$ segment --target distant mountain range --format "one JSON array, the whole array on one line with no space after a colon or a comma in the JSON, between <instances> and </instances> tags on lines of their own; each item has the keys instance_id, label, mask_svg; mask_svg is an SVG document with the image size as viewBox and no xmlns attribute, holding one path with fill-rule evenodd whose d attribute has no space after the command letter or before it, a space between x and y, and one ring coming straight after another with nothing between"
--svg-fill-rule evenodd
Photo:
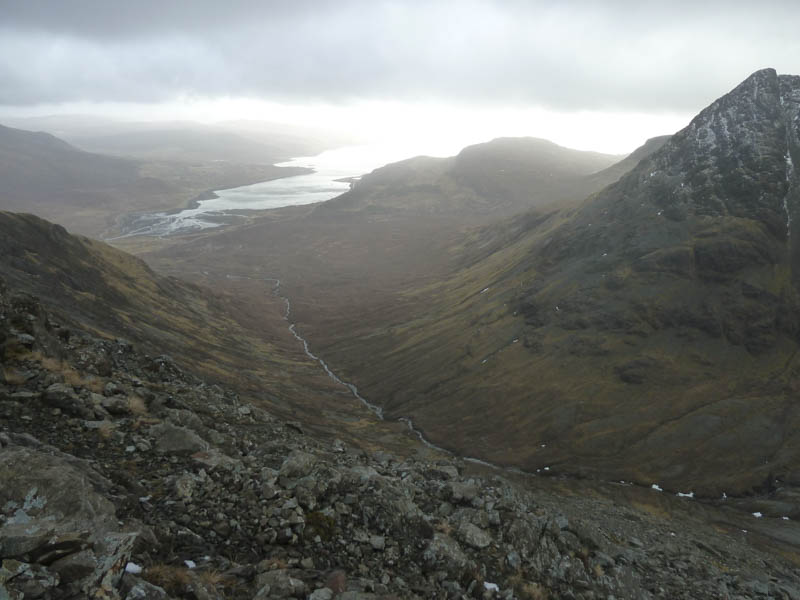
<instances>
[{"instance_id":1,"label":"distant mountain range","mask_svg":"<svg viewBox=\"0 0 800 600\"><path fill-rule=\"evenodd\" d=\"M148 160L191 162L204 162L223 161L242 164L269 165L295 157L315 155L324 150L351 143L352 139L339 133L258 121L228 121L210 125L187 121L142 122L124 121L81 115L52 115L50 116L13 119L7 123L22 129L48 132L86 151Z\"/></svg>"}]
</instances>

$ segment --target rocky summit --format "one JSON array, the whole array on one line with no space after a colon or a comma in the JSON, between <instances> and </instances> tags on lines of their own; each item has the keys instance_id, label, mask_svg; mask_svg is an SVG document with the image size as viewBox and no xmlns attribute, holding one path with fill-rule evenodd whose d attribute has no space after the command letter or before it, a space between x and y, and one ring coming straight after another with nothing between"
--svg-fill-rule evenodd
<instances>
[{"instance_id":1,"label":"rocky summit","mask_svg":"<svg viewBox=\"0 0 800 600\"><path fill-rule=\"evenodd\" d=\"M623 506L597 494L558 494L524 476L490 470L453 458L423 459L355 448L339 440L313 437L299 423L280 420L226 388L208 384L177 366L169 357L145 355L124 339L99 338L44 308L37 298L0 284L0 596L3 600L89 598L137 600L308 598L312 599L431 598L800 598L800 570L764 542L764 537L718 521L714 527L685 510L682 522L665 516L672 500L653 490L640 490L651 500Z\"/></svg>"}]
</instances>

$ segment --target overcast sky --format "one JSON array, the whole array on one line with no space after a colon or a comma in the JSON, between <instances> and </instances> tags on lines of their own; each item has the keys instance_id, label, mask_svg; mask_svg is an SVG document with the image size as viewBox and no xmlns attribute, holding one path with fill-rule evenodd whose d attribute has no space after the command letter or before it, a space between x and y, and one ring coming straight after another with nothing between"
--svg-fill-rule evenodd
<instances>
[{"instance_id":1,"label":"overcast sky","mask_svg":"<svg viewBox=\"0 0 800 600\"><path fill-rule=\"evenodd\" d=\"M212 120L241 117L312 122L336 119L345 126L372 130L395 115L397 123L433 124L444 121L468 120L489 131L508 134L516 123L520 134L547 133L547 126L575 121L572 146L597 147L606 139L605 150L618 151L636 137L672 132L660 129L682 123L758 68L770 66L781 72L800 73L800 2L637 1L435 0L416 1L346 0L135 0L0 0L0 115L83 110ZM596 133L587 130L595 119L606 120ZM617 142L607 139L614 129L620 133ZM626 116L632 125L620 126Z\"/></svg>"}]
</instances>

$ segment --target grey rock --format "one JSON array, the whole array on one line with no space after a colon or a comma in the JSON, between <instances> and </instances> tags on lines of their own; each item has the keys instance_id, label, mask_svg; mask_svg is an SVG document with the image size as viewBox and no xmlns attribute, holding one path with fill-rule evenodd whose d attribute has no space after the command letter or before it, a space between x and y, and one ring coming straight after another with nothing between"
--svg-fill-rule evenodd
<instances>
[{"instance_id":1,"label":"grey rock","mask_svg":"<svg viewBox=\"0 0 800 600\"><path fill-rule=\"evenodd\" d=\"M310 453L294 449L284 461L279 472L281 476L289 478L299 478L309 475L313 469L317 461L316 457Z\"/></svg>"},{"instance_id":2,"label":"grey rock","mask_svg":"<svg viewBox=\"0 0 800 600\"><path fill-rule=\"evenodd\" d=\"M482 549L488 547L492 542L492 538L487 532L472 524L467 522L462 522L457 531L457 536L460 541L476 549Z\"/></svg>"},{"instance_id":3,"label":"grey rock","mask_svg":"<svg viewBox=\"0 0 800 600\"><path fill-rule=\"evenodd\" d=\"M82 400L75 393L72 387L62 383L54 383L47 388L42 397L43 401L49 406L60 409L65 412L71 415L81 416L88 418L92 416L91 411L84 405Z\"/></svg>"},{"instance_id":4,"label":"grey rock","mask_svg":"<svg viewBox=\"0 0 800 600\"><path fill-rule=\"evenodd\" d=\"M307 590L306 586L304 582L291 576L288 570L282 569L261 573L256 577L256 587L260 589L255 598L300 598L304 597Z\"/></svg>"},{"instance_id":5,"label":"grey rock","mask_svg":"<svg viewBox=\"0 0 800 600\"><path fill-rule=\"evenodd\" d=\"M369 537L369 542L372 548L377 551L382 551L385 547L385 536L373 535Z\"/></svg>"},{"instance_id":6,"label":"grey rock","mask_svg":"<svg viewBox=\"0 0 800 600\"><path fill-rule=\"evenodd\" d=\"M172 454L185 455L205 451L209 449L209 445L193 431L185 428L173 425L169 423L162 423L149 428L149 435L155 439L155 447L158 452L166 454Z\"/></svg>"},{"instance_id":7,"label":"grey rock","mask_svg":"<svg viewBox=\"0 0 800 600\"><path fill-rule=\"evenodd\" d=\"M473 482L454 482L449 482L447 488L449 492L451 502L455 504L470 504L478 496L478 486Z\"/></svg>"},{"instance_id":8,"label":"grey rock","mask_svg":"<svg viewBox=\"0 0 800 600\"><path fill-rule=\"evenodd\" d=\"M330 588L324 587L316 590L309 595L309 600L332 600L334 596L334 592Z\"/></svg>"},{"instance_id":9,"label":"grey rock","mask_svg":"<svg viewBox=\"0 0 800 600\"><path fill-rule=\"evenodd\" d=\"M0 509L4 516L0 532L0 556L9 557L26 556L52 565L54 576L64 578L88 596L112 590L117 585L133 546L137 534L120 532L113 505L103 496L112 484L100 477L81 461L55 456L29 448L10 447L0 452L0 496Z\"/></svg>"},{"instance_id":10,"label":"grey rock","mask_svg":"<svg viewBox=\"0 0 800 600\"><path fill-rule=\"evenodd\" d=\"M161 588L142 580L138 580L130 589L125 597L125 600L168 600L168 594Z\"/></svg>"},{"instance_id":11,"label":"grey rock","mask_svg":"<svg viewBox=\"0 0 800 600\"><path fill-rule=\"evenodd\" d=\"M112 415L117 416L125 416L130 414L131 412L130 406L127 398L116 396L112 396L104 398L101 403L101 406Z\"/></svg>"},{"instance_id":12,"label":"grey rock","mask_svg":"<svg viewBox=\"0 0 800 600\"><path fill-rule=\"evenodd\" d=\"M449 570L461 571L471 562L459 545L458 542L445 534L439 533L435 533L433 538L428 544L423 554L423 559L429 568L435 569L439 569L443 568Z\"/></svg>"}]
</instances>

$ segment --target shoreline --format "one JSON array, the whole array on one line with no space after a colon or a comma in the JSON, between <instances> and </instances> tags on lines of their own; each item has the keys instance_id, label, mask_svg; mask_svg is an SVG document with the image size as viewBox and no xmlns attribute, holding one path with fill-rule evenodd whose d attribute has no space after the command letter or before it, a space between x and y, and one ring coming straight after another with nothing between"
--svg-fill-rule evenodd
<instances>
[{"instance_id":1,"label":"shoreline","mask_svg":"<svg viewBox=\"0 0 800 600\"><path fill-rule=\"evenodd\" d=\"M314 173L315 169L308 167L279 167L275 164L270 166L292 172L274 176L238 184L223 188L210 189L202 192L184 203L184 206L175 208L164 212L168 215L178 214L184 210L198 209L201 201L212 200L220 197L215 192L226 189L233 189L250 185L292 177Z\"/></svg>"}]
</instances>

